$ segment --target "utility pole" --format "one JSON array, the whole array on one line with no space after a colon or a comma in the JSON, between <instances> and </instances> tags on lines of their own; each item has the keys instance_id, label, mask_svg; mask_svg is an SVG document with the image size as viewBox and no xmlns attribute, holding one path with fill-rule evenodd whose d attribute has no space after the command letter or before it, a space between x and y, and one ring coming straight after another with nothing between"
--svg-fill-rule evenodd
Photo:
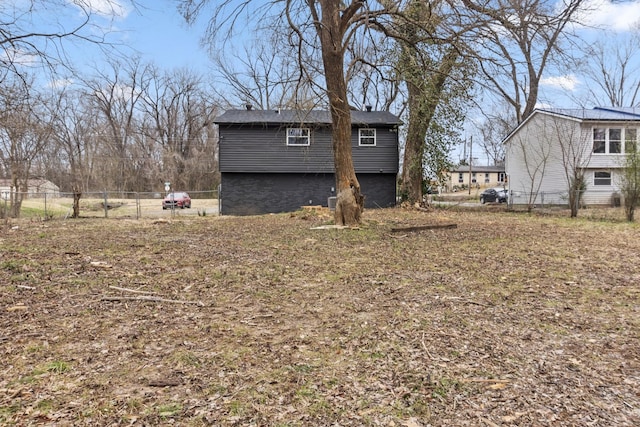
<instances>
[{"instance_id":1,"label":"utility pole","mask_svg":"<svg viewBox=\"0 0 640 427\"><path fill-rule=\"evenodd\" d=\"M468 192L469 196L471 194L472 176L472 161L473 157L472 153L473 137L471 134L470 138L469 149L469 185Z\"/></svg>"}]
</instances>

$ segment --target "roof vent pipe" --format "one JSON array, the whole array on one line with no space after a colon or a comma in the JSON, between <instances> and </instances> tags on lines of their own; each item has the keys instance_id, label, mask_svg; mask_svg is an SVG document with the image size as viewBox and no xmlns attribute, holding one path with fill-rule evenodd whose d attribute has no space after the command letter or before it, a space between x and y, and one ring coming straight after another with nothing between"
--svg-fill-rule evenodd
<instances>
[{"instance_id":1,"label":"roof vent pipe","mask_svg":"<svg viewBox=\"0 0 640 427\"><path fill-rule=\"evenodd\" d=\"M371 112L372 110L372 106L370 105L366 105L365 108L367 112Z\"/></svg>"},{"instance_id":2,"label":"roof vent pipe","mask_svg":"<svg viewBox=\"0 0 640 427\"><path fill-rule=\"evenodd\" d=\"M246 109L247 111L251 111L252 109L252 105L248 103L246 105Z\"/></svg>"}]
</instances>

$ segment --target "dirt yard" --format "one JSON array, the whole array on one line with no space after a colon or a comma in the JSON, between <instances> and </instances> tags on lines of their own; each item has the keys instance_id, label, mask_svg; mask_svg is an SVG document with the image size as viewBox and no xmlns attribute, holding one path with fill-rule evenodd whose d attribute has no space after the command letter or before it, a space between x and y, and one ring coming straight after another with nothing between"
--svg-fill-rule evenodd
<instances>
[{"instance_id":1,"label":"dirt yard","mask_svg":"<svg viewBox=\"0 0 640 427\"><path fill-rule=\"evenodd\" d=\"M392 209L365 212L363 227L357 230L311 229L330 222L323 212L236 218L214 216L151 220L93 219L13 222L0 236L0 425L101 426L153 425L206 426L640 426L640 228L623 222L492 212L414 212ZM399 228L448 225L442 228L393 230Z\"/></svg>"}]
</instances>

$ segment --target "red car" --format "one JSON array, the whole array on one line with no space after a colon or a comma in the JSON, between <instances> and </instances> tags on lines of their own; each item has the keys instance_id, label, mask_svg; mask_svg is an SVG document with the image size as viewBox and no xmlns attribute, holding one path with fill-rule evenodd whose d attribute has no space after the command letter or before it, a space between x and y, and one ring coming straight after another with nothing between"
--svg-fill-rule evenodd
<instances>
[{"instance_id":1,"label":"red car","mask_svg":"<svg viewBox=\"0 0 640 427\"><path fill-rule=\"evenodd\" d=\"M173 192L175 193L170 193L163 199L162 206L163 210L174 208L178 208L182 209L187 208L191 208L191 199L189 195L185 192Z\"/></svg>"}]
</instances>

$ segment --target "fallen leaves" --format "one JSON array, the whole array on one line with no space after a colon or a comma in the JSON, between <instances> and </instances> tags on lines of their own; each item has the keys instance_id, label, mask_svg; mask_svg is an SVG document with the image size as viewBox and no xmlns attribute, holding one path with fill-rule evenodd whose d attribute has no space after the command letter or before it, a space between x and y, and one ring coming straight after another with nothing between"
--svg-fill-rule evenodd
<instances>
[{"instance_id":1,"label":"fallen leaves","mask_svg":"<svg viewBox=\"0 0 640 427\"><path fill-rule=\"evenodd\" d=\"M640 274L635 258L640 246L634 229L627 226L499 213L407 212L392 210L367 211L360 230L315 232L327 219L308 215L272 215L236 218L177 219L155 227L152 221L53 221L48 224L46 245L42 245L41 230L25 222L19 232L3 236L0 270L0 355L6 368L0 371L0 424L115 425L119 423L195 425L386 426L424 427L477 425L562 426L589 425L640 425L639 364L637 354L640 338L637 311L640 297L635 280ZM430 224L456 224L458 228L435 231L416 229L399 237L389 231L395 227L415 227ZM60 360L72 368L54 376L49 367Z\"/></svg>"}]
</instances>

